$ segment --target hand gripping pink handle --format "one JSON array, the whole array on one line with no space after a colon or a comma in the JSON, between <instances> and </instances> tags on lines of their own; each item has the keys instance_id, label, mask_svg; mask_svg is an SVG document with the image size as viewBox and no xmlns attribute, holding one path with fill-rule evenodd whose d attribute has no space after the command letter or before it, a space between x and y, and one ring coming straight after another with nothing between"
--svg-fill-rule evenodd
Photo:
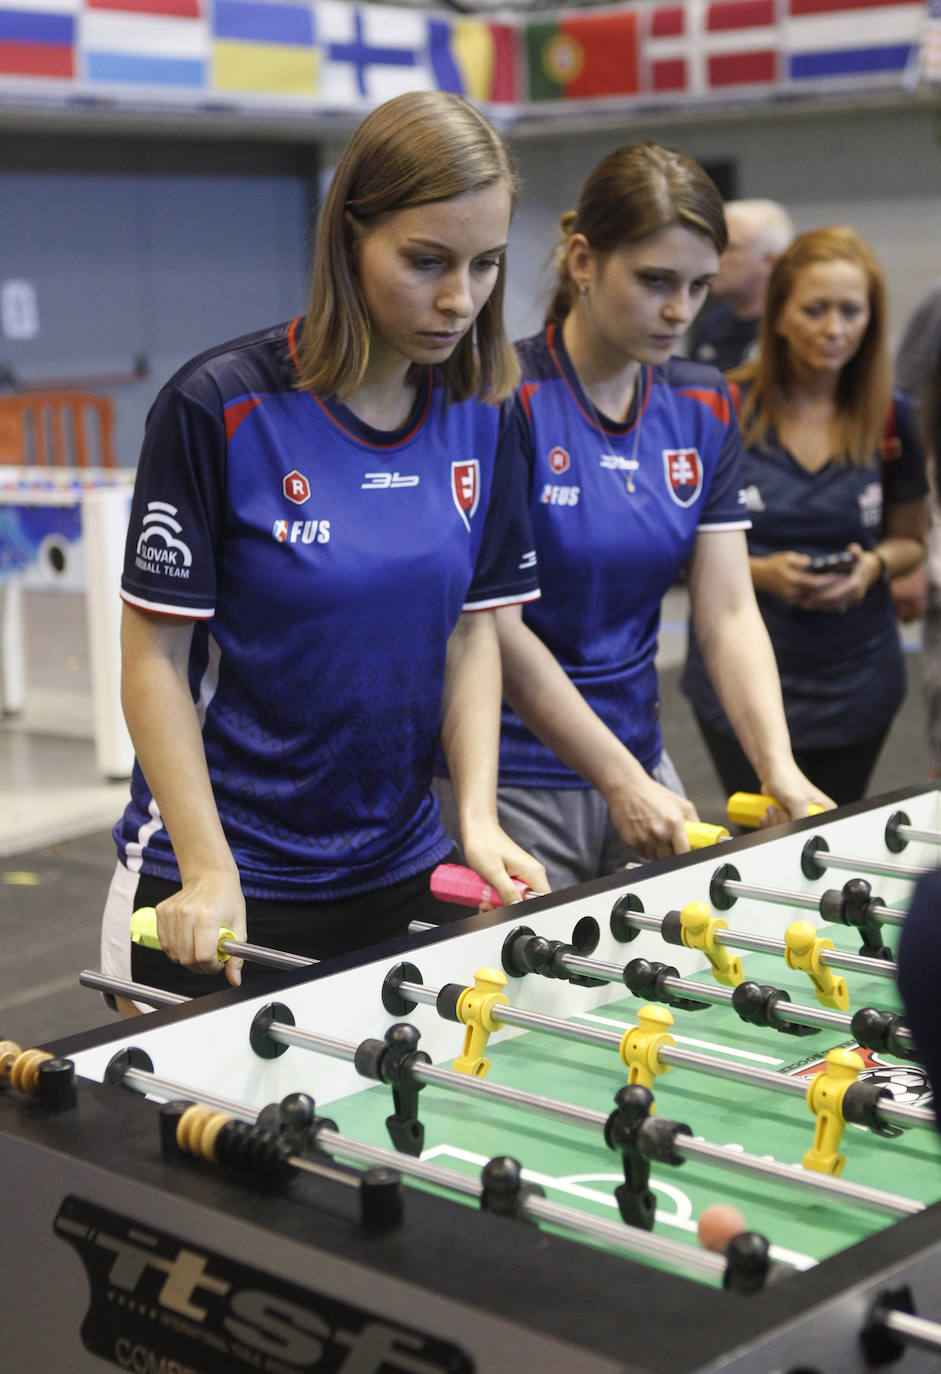
<instances>
[{"instance_id":1,"label":"hand gripping pink handle","mask_svg":"<svg viewBox=\"0 0 941 1374\"><path fill-rule=\"evenodd\" d=\"M433 871L430 883L432 893L440 900L475 908L485 902L497 907L504 905L503 899L497 890L469 868L452 864L440 864ZM531 890L522 880L513 878L513 882L523 897Z\"/></svg>"}]
</instances>

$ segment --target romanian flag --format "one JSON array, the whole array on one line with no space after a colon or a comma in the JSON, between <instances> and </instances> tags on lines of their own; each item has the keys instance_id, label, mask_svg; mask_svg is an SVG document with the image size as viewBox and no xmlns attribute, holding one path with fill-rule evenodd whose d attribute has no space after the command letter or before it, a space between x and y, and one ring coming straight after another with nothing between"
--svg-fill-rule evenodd
<instances>
[{"instance_id":1,"label":"romanian flag","mask_svg":"<svg viewBox=\"0 0 941 1374\"><path fill-rule=\"evenodd\" d=\"M432 70L437 88L463 95L475 101L485 103L515 103L518 97L517 67L518 63L517 29L509 24L462 17L454 19L429 19L429 47Z\"/></svg>"},{"instance_id":2,"label":"romanian flag","mask_svg":"<svg viewBox=\"0 0 941 1374\"><path fill-rule=\"evenodd\" d=\"M639 90L639 65L637 15L633 8L616 12L591 13L579 12L560 16L556 23L526 22L525 41L528 65L528 98L533 102L611 97L636 94Z\"/></svg>"},{"instance_id":3,"label":"romanian flag","mask_svg":"<svg viewBox=\"0 0 941 1374\"><path fill-rule=\"evenodd\" d=\"M204 17L202 0L86 0L80 31L85 76L92 82L137 86L203 88L206 84L209 53L208 25Z\"/></svg>"},{"instance_id":4,"label":"romanian flag","mask_svg":"<svg viewBox=\"0 0 941 1374\"><path fill-rule=\"evenodd\" d=\"M313 14L309 4L276 3L271 0L215 0L213 15L213 86L217 90L296 95L316 93L318 78L318 53L314 46Z\"/></svg>"},{"instance_id":5,"label":"romanian flag","mask_svg":"<svg viewBox=\"0 0 941 1374\"><path fill-rule=\"evenodd\" d=\"M74 78L75 5L70 5L68 0L20 0L19 4L0 7L0 76L70 79Z\"/></svg>"}]
</instances>

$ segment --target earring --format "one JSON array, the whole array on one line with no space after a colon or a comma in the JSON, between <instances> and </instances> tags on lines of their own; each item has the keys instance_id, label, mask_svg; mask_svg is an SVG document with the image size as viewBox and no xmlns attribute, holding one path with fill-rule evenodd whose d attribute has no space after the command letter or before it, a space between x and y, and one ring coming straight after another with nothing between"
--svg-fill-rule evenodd
<instances>
[{"instance_id":1,"label":"earring","mask_svg":"<svg viewBox=\"0 0 941 1374\"><path fill-rule=\"evenodd\" d=\"M588 289L587 285L582 284L579 288L579 294L582 296L588 296Z\"/></svg>"}]
</instances>

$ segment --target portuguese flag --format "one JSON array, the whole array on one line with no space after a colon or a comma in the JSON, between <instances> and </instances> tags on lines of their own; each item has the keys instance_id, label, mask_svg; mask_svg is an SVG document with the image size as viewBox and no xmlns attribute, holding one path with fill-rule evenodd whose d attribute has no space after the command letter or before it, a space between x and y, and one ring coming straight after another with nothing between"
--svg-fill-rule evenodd
<instances>
[{"instance_id":1,"label":"portuguese flag","mask_svg":"<svg viewBox=\"0 0 941 1374\"><path fill-rule=\"evenodd\" d=\"M635 11L568 14L554 22L527 22L525 32L528 75L528 97L530 101L587 99L638 93L639 87L637 17Z\"/></svg>"}]
</instances>

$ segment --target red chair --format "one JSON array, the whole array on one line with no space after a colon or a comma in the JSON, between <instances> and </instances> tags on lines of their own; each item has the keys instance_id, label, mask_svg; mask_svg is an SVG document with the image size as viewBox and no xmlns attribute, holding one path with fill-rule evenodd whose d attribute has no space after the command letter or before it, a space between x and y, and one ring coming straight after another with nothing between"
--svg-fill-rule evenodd
<instances>
[{"instance_id":1,"label":"red chair","mask_svg":"<svg viewBox=\"0 0 941 1374\"><path fill-rule=\"evenodd\" d=\"M109 398L79 391L37 392L0 395L0 464L44 467L109 468L117 466L113 449L114 407Z\"/></svg>"}]
</instances>

